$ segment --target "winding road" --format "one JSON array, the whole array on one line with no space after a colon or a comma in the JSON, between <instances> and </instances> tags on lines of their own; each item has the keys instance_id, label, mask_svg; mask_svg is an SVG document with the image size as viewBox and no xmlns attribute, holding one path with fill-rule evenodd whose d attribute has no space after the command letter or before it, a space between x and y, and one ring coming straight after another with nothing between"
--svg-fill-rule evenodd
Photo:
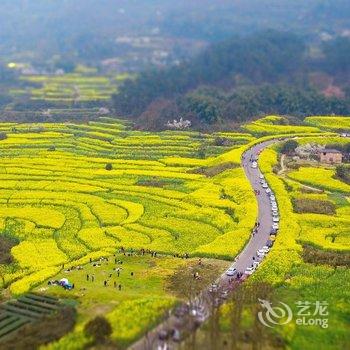
<instances>
[{"instance_id":1,"label":"winding road","mask_svg":"<svg viewBox=\"0 0 350 350\"><path fill-rule=\"evenodd\" d=\"M249 241L230 267L235 268L240 272L244 272L246 268L251 266L253 262L253 256L256 257L257 250L265 246L270 237L270 233L273 221L269 196L261 186L259 177L261 173L259 168L252 168L251 158L257 158L261 151L277 141L275 140L270 140L265 142L257 144L245 152L242 157L242 166L253 190L259 190L261 195L256 195L258 206L258 217L257 219L260 224L255 235L252 235ZM160 330L179 329L179 323L185 329L186 325L180 322L179 318L172 315L164 322L159 325L136 343L129 347L130 350L141 350L162 349L166 350L176 348L176 344L173 343L170 345L165 342L158 340ZM209 316L210 305L207 301L210 293L208 286L208 290L204 290L199 298L205 315L202 321L203 323ZM225 273L220 276L216 282L219 288L227 288L230 284L230 277ZM246 213L246 215L255 215L252 213Z\"/></svg>"}]
</instances>

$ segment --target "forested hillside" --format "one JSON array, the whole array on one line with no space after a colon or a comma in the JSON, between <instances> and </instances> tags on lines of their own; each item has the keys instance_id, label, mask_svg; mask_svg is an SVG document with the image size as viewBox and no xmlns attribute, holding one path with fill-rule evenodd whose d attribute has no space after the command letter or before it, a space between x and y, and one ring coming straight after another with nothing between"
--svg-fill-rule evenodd
<instances>
[{"instance_id":1,"label":"forested hillside","mask_svg":"<svg viewBox=\"0 0 350 350\"><path fill-rule=\"evenodd\" d=\"M195 124L211 124L228 121L238 122L262 114L274 113L283 114L291 114L302 117L306 115L323 113L350 114L349 80L350 64L346 59L350 54L350 39L342 37L315 45L303 37L284 32L268 31L245 37L235 37L213 45L197 57L188 62L162 70L144 72L135 79L126 81L114 97L114 105L118 113L141 118L142 122L151 126L162 125L170 116L179 115L188 118ZM317 54L311 52L317 50Z\"/></svg>"}]
</instances>

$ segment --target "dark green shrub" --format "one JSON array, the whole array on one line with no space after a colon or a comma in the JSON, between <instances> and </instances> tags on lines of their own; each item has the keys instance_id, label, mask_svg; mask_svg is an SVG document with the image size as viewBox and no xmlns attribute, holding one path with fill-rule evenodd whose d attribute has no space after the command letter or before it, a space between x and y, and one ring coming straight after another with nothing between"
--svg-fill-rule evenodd
<instances>
[{"instance_id":1,"label":"dark green shrub","mask_svg":"<svg viewBox=\"0 0 350 350\"><path fill-rule=\"evenodd\" d=\"M106 318L101 316L97 316L86 324L84 328L84 333L88 336L93 338L95 342L99 344L103 343L109 338L112 333L112 328L109 322Z\"/></svg>"},{"instance_id":2,"label":"dark green shrub","mask_svg":"<svg viewBox=\"0 0 350 350\"><path fill-rule=\"evenodd\" d=\"M113 168L112 164L111 163L107 163L105 167L105 168L107 171L111 171Z\"/></svg>"}]
</instances>

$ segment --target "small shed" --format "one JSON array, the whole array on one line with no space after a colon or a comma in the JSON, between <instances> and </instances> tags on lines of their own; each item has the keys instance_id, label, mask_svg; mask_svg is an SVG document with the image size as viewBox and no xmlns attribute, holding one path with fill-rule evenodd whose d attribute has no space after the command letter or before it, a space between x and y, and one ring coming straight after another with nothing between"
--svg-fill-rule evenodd
<instances>
[{"instance_id":1,"label":"small shed","mask_svg":"<svg viewBox=\"0 0 350 350\"><path fill-rule=\"evenodd\" d=\"M324 149L319 151L319 159L321 163L332 164L341 164L342 162L343 156L341 152L335 149Z\"/></svg>"}]
</instances>

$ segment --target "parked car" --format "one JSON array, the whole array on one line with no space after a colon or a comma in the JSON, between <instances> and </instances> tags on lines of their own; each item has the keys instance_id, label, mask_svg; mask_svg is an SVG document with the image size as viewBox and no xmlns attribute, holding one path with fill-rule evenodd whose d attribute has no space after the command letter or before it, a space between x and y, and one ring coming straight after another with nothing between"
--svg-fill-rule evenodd
<instances>
[{"instance_id":1,"label":"parked car","mask_svg":"<svg viewBox=\"0 0 350 350\"><path fill-rule=\"evenodd\" d=\"M254 268L252 267L247 267L245 271L245 274L250 275L254 272Z\"/></svg>"},{"instance_id":2,"label":"parked car","mask_svg":"<svg viewBox=\"0 0 350 350\"><path fill-rule=\"evenodd\" d=\"M273 216L273 222L278 223L280 220L281 219L277 216Z\"/></svg>"},{"instance_id":3,"label":"parked car","mask_svg":"<svg viewBox=\"0 0 350 350\"><path fill-rule=\"evenodd\" d=\"M229 291L226 290L222 291L222 292L220 296L222 299L227 299L228 297L228 292Z\"/></svg>"},{"instance_id":4,"label":"parked car","mask_svg":"<svg viewBox=\"0 0 350 350\"><path fill-rule=\"evenodd\" d=\"M275 211L279 210L278 209L277 206L272 206L271 208L272 212Z\"/></svg>"},{"instance_id":5,"label":"parked car","mask_svg":"<svg viewBox=\"0 0 350 350\"><path fill-rule=\"evenodd\" d=\"M274 216L278 216L278 211L273 211L272 214Z\"/></svg>"},{"instance_id":6,"label":"parked car","mask_svg":"<svg viewBox=\"0 0 350 350\"><path fill-rule=\"evenodd\" d=\"M263 188L268 188L268 185L265 181L262 185Z\"/></svg>"},{"instance_id":7,"label":"parked car","mask_svg":"<svg viewBox=\"0 0 350 350\"><path fill-rule=\"evenodd\" d=\"M270 188L266 188L266 190L265 190L268 195L271 191L271 189Z\"/></svg>"},{"instance_id":8,"label":"parked car","mask_svg":"<svg viewBox=\"0 0 350 350\"><path fill-rule=\"evenodd\" d=\"M171 337L173 341L178 343L179 342L183 339L181 339L181 334L179 330L175 328L171 331Z\"/></svg>"},{"instance_id":9,"label":"parked car","mask_svg":"<svg viewBox=\"0 0 350 350\"><path fill-rule=\"evenodd\" d=\"M226 275L232 277L230 276L235 276L237 273L237 269L235 268L230 268L226 271Z\"/></svg>"},{"instance_id":10,"label":"parked car","mask_svg":"<svg viewBox=\"0 0 350 350\"><path fill-rule=\"evenodd\" d=\"M271 201L271 205L273 206L277 206L277 202L275 201Z\"/></svg>"},{"instance_id":11,"label":"parked car","mask_svg":"<svg viewBox=\"0 0 350 350\"><path fill-rule=\"evenodd\" d=\"M273 246L274 242L274 241L270 239L270 241L269 239L266 243L266 246L270 248Z\"/></svg>"},{"instance_id":12,"label":"parked car","mask_svg":"<svg viewBox=\"0 0 350 350\"><path fill-rule=\"evenodd\" d=\"M258 251L257 249L257 254L256 252L257 256L262 257L264 257L266 253L264 253L266 252L261 249L259 249Z\"/></svg>"},{"instance_id":13,"label":"parked car","mask_svg":"<svg viewBox=\"0 0 350 350\"><path fill-rule=\"evenodd\" d=\"M259 177L261 179L265 179L264 175L262 174L260 174Z\"/></svg>"},{"instance_id":14,"label":"parked car","mask_svg":"<svg viewBox=\"0 0 350 350\"><path fill-rule=\"evenodd\" d=\"M169 336L170 336L170 332L168 330L162 329L164 330L160 330L158 333L158 338L160 341L164 341L168 340Z\"/></svg>"},{"instance_id":15,"label":"parked car","mask_svg":"<svg viewBox=\"0 0 350 350\"><path fill-rule=\"evenodd\" d=\"M174 314L175 316L179 318L184 316L189 313L189 306L186 304L183 304L179 305L176 309L175 307Z\"/></svg>"},{"instance_id":16,"label":"parked car","mask_svg":"<svg viewBox=\"0 0 350 350\"><path fill-rule=\"evenodd\" d=\"M253 268L256 269L257 269L260 264L260 262L256 261L254 261L253 264Z\"/></svg>"},{"instance_id":17,"label":"parked car","mask_svg":"<svg viewBox=\"0 0 350 350\"><path fill-rule=\"evenodd\" d=\"M258 166L257 162L255 161L254 160L251 166L252 168L256 169Z\"/></svg>"},{"instance_id":18,"label":"parked car","mask_svg":"<svg viewBox=\"0 0 350 350\"><path fill-rule=\"evenodd\" d=\"M212 293L217 291L219 287L217 284L213 283L209 288L209 292Z\"/></svg>"},{"instance_id":19,"label":"parked car","mask_svg":"<svg viewBox=\"0 0 350 350\"><path fill-rule=\"evenodd\" d=\"M277 234L277 230L272 228L271 227L270 234L271 235L276 235Z\"/></svg>"},{"instance_id":20,"label":"parked car","mask_svg":"<svg viewBox=\"0 0 350 350\"><path fill-rule=\"evenodd\" d=\"M270 198L271 201L275 201L276 200L275 196L271 193Z\"/></svg>"},{"instance_id":21,"label":"parked car","mask_svg":"<svg viewBox=\"0 0 350 350\"><path fill-rule=\"evenodd\" d=\"M272 226L272 228L278 230L279 228L279 224L278 223L274 223Z\"/></svg>"},{"instance_id":22,"label":"parked car","mask_svg":"<svg viewBox=\"0 0 350 350\"><path fill-rule=\"evenodd\" d=\"M269 247L265 245L266 246L263 246L261 250L265 252L265 254L269 252L270 248Z\"/></svg>"}]
</instances>

